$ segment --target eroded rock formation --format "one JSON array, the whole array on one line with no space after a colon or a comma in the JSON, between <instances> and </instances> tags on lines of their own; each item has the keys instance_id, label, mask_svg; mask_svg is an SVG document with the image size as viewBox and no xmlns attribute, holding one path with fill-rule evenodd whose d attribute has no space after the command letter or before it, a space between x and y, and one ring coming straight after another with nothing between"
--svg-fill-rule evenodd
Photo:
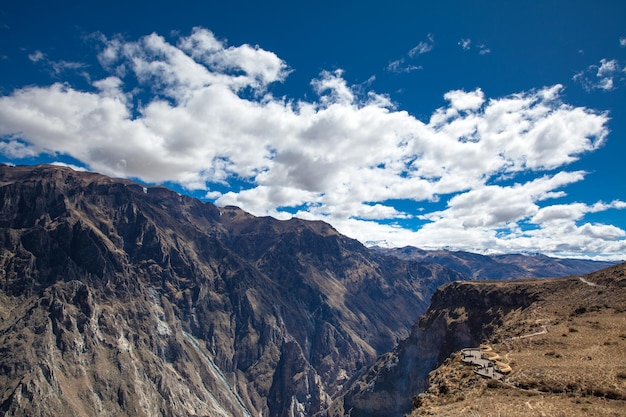
<instances>
[{"instance_id":1,"label":"eroded rock formation","mask_svg":"<svg viewBox=\"0 0 626 417\"><path fill-rule=\"evenodd\" d=\"M219 208L159 187L146 187L127 181L56 167L1 167L0 172L0 408L6 416L155 416L309 416L326 407L354 373L409 335L410 327L426 307L433 290L442 283L463 279L461 275L438 265L405 261L373 253L324 223L254 217L234 207Z\"/></svg>"}]
</instances>

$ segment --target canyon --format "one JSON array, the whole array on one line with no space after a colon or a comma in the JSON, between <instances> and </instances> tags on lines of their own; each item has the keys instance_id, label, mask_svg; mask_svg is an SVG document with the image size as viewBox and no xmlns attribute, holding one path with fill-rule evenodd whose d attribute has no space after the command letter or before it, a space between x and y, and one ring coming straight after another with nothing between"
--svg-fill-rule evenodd
<instances>
[{"instance_id":1,"label":"canyon","mask_svg":"<svg viewBox=\"0 0 626 417\"><path fill-rule=\"evenodd\" d=\"M509 281L511 286L495 291L490 281L479 284L465 282L473 277L436 262L405 258L371 249L343 235L324 222L256 217L236 207L217 207L160 186L151 186L62 167L44 166L0 166L0 412L7 416L253 416L374 415L378 412L410 413L412 397L428 388L427 375L456 350L492 337L505 314L532 306L541 296L528 282ZM589 263L569 265L564 274L606 265ZM482 276L498 273L484 266Z\"/></svg>"}]
</instances>

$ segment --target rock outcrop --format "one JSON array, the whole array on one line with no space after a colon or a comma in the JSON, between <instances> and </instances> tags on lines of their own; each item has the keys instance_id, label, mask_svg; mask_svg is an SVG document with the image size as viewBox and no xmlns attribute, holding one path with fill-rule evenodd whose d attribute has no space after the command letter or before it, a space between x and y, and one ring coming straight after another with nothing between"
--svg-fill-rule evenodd
<instances>
[{"instance_id":1,"label":"rock outcrop","mask_svg":"<svg viewBox=\"0 0 626 417\"><path fill-rule=\"evenodd\" d=\"M442 395L448 394L448 385L429 381L429 373L445 362L453 353L468 347L476 347L483 342L498 343L502 353L511 349L516 340L525 341L527 337L538 337L547 333L546 324L566 326L572 317L591 311L605 311L609 321L617 320L616 334L623 334L626 330L623 314L626 309L626 263L587 275L551 279L457 282L444 285L433 295L431 305L413 328L410 337L400 342L394 350L382 356L366 371L347 386L344 393L335 402L327 415L341 416L345 413L353 417L390 417L403 416L411 412L415 397L430 387L429 392ZM616 393L610 374L615 372L615 366L622 358L607 358L606 376L593 381L585 381L585 375L577 371L578 363L562 364L563 372L574 376L564 382L554 382L554 386L599 386L601 382L609 387L604 391ZM611 349L615 341L601 342L591 338L571 349L576 352L588 349L594 351ZM540 382L526 382L533 379L514 369L511 378L526 386L538 386ZM458 387L451 401L467 401L466 405L472 403L471 397L465 397ZM563 349L565 332L561 331L555 336L558 340L554 344ZM454 377L455 385L463 386L458 377ZM556 356L552 350L544 354ZM460 415L453 412L444 415ZM436 377L441 379L441 371ZM540 375L537 371L531 375Z\"/></svg>"}]
</instances>

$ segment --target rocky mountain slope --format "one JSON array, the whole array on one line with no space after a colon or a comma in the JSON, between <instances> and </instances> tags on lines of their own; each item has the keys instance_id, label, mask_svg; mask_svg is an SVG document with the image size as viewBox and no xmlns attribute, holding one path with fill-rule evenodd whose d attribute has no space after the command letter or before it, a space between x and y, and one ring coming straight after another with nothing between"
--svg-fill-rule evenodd
<instances>
[{"instance_id":1,"label":"rocky mountain slope","mask_svg":"<svg viewBox=\"0 0 626 417\"><path fill-rule=\"evenodd\" d=\"M436 250L425 250L408 246L401 248L389 248L373 247L374 251L407 260L438 263L463 274L473 280L556 277L590 273L616 264L611 262L595 261L576 259L565 259L553 258L542 255L506 254L498 255L484 255L462 251Z\"/></svg>"},{"instance_id":2,"label":"rocky mountain slope","mask_svg":"<svg viewBox=\"0 0 626 417\"><path fill-rule=\"evenodd\" d=\"M446 284L433 295L431 306L414 327L410 336L347 386L345 393L330 408L328 415L373 416L402 416L412 411L414 416L502 415L511 417L532 415L551 416L619 416L626 408L626 264L621 264L587 275L553 279L459 282ZM462 363L460 349L486 343L500 363L510 366L512 370L502 382L478 376L471 366Z\"/></svg>"},{"instance_id":3,"label":"rocky mountain slope","mask_svg":"<svg viewBox=\"0 0 626 417\"><path fill-rule=\"evenodd\" d=\"M309 416L325 408L358 368L368 364L408 336L412 324L426 308L431 294L440 284L460 280L463 276L439 265L406 261L372 252L357 242L341 235L326 223L254 217L234 207L219 208L159 187L144 187L133 182L52 166L25 167L0 166L0 413L7 416Z\"/></svg>"}]
</instances>

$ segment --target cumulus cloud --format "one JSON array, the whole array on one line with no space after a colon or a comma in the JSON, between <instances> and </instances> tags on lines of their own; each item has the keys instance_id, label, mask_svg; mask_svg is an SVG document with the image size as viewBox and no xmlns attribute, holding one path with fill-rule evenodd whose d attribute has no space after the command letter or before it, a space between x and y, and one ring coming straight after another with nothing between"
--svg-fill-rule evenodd
<instances>
[{"instance_id":1,"label":"cumulus cloud","mask_svg":"<svg viewBox=\"0 0 626 417\"><path fill-rule=\"evenodd\" d=\"M41 151L41 150L19 140L13 140L9 141L0 141L0 154L1 154L13 159L13 158L18 159L29 158L37 156Z\"/></svg>"},{"instance_id":2,"label":"cumulus cloud","mask_svg":"<svg viewBox=\"0 0 626 417\"><path fill-rule=\"evenodd\" d=\"M576 221L581 219L588 213L594 213L604 211L610 209L622 209L626 208L626 203L618 200L617 200L610 203L598 202L592 205L588 205L583 203L563 204L554 205L542 208L538 210L531 220L533 223L542 224L547 222L567 220L568 221Z\"/></svg>"},{"instance_id":3,"label":"cumulus cloud","mask_svg":"<svg viewBox=\"0 0 626 417\"><path fill-rule=\"evenodd\" d=\"M623 83L626 78L626 68L618 60L614 59L609 60L604 58L600 60L599 65L590 65L586 70L581 71L574 75L573 80L579 83L588 91L598 90L609 91L613 90Z\"/></svg>"},{"instance_id":4,"label":"cumulus cloud","mask_svg":"<svg viewBox=\"0 0 626 417\"><path fill-rule=\"evenodd\" d=\"M450 107L457 110L477 110L483 105L485 100L483 92L479 89L469 93L461 90L455 90L444 94L444 98L450 102Z\"/></svg>"},{"instance_id":5,"label":"cumulus cloud","mask_svg":"<svg viewBox=\"0 0 626 417\"><path fill-rule=\"evenodd\" d=\"M294 214L302 218L327 220L344 233L364 241L384 241L428 247L447 246L478 251L534 250L549 253L624 253L624 232L614 226L584 223L585 213L624 208L624 203L554 206L549 201L562 196L567 185L584 180L585 172L565 170L567 165L601 146L607 135L607 114L563 103L560 85L488 99L481 89L451 91L445 94L446 105L434 110L427 122L395 108L387 96L349 84L341 70L323 71L310 83L317 99L298 101L271 95L271 84L285 81L291 69L278 56L255 45L229 46L204 28L197 28L172 42L155 33L134 41L103 38L98 60L111 75L93 82L90 90L79 90L66 84L24 87L0 98L0 152L9 158L24 158L42 154L71 156L93 170L119 177L131 177L154 183L172 181L190 189L202 190L219 205L235 204L255 214L287 218ZM400 202L427 203L443 201L447 207L433 212L415 213ZM423 223L419 229L404 226L411 221Z\"/></svg>"}]
</instances>

